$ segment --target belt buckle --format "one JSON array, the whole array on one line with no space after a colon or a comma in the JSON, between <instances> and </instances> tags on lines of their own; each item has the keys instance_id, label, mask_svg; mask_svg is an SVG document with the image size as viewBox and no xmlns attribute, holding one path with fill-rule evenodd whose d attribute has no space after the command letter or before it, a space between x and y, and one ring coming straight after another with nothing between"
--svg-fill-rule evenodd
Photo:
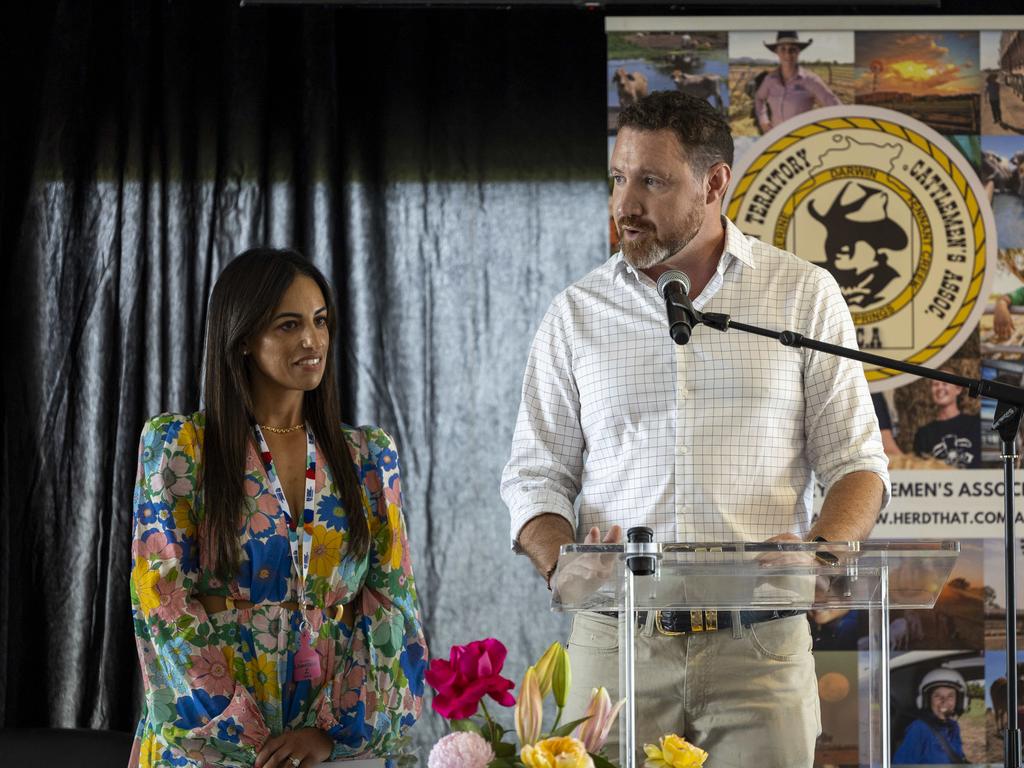
<instances>
[{"instance_id":1,"label":"belt buckle","mask_svg":"<svg viewBox=\"0 0 1024 768\"><path fill-rule=\"evenodd\" d=\"M718 628L718 623L717 610L710 610L706 611L698 610L690 610L690 631L681 631L669 630L665 628L662 619L662 611L656 611L655 624L659 633L666 636L678 636L698 633L706 631L716 631Z\"/></svg>"}]
</instances>

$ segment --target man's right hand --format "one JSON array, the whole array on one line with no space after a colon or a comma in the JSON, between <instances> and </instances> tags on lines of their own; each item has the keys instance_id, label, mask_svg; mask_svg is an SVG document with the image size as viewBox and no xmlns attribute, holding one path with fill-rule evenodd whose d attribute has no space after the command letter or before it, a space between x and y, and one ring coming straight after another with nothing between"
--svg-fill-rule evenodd
<instances>
[{"instance_id":1,"label":"man's right hand","mask_svg":"<svg viewBox=\"0 0 1024 768\"><path fill-rule=\"evenodd\" d=\"M614 554L574 554L570 562L563 564L552 579L551 588L557 591L562 603L579 604L598 590L615 573L615 566L618 556ZM622 542L622 528L618 525L613 525L603 537L598 527L591 527L584 540L583 544L617 544Z\"/></svg>"},{"instance_id":2,"label":"man's right hand","mask_svg":"<svg viewBox=\"0 0 1024 768\"><path fill-rule=\"evenodd\" d=\"M602 540L600 530L597 526L592 527L585 538L584 544L595 544L600 543L611 544L620 543L622 540L622 528L618 525L612 525Z\"/></svg>"}]
</instances>

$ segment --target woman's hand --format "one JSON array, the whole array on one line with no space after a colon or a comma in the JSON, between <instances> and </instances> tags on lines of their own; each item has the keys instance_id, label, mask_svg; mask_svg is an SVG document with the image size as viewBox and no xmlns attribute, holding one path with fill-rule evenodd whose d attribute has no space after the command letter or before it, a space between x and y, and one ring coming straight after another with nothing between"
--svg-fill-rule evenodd
<instances>
[{"instance_id":1,"label":"woman's hand","mask_svg":"<svg viewBox=\"0 0 1024 768\"><path fill-rule=\"evenodd\" d=\"M297 730L287 731L267 741L257 755L254 768L311 768L327 760L331 754L334 742L327 734L316 728L303 728Z\"/></svg>"}]
</instances>

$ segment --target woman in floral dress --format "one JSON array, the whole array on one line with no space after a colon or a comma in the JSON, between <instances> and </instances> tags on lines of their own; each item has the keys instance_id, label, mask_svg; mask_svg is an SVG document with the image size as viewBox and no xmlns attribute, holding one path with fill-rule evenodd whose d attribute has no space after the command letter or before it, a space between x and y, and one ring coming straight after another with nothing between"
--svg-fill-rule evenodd
<instances>
[{"instance_id":1,"label":"woman in floral dress","mask_svg":"<svg viewBox=\"0 0 1024 768\"><path fill-rule=\"evenodd\" d=\"M236 766L304 768L359 755L387 755L420 713L427 656L404 526L398 459L392 438L380 429L341 426L328 330L336 315L326 279L296 252L253 249L229 263L215 285L209 309L205 386L206 410L189 415L165 414L149 420L142 433L135 499L131 601L146 698L129 766Z\"/></svg>"}]
</instances>

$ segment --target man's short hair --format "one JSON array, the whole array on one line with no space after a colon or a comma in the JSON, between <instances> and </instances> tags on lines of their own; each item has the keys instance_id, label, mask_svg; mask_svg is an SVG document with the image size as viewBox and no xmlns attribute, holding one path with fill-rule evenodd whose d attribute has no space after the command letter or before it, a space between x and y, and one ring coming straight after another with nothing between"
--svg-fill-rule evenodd
<instances>
[{"instance_id":1,"label":"man's short hair","mask_svg":"<svg viewBox=\"0 0 1024 768\"><path fill-rule=\"evenodd\" d=\"M679 141L695 175L702 177L714 163L723 162L731 166L733 162L734 146L729 126L724 117L704 99L694 97L678 91L656 91L630 105L622 108L617 119L617 130L628 128L643 131L671 130Z\"/></svg>"}]
</instances>

